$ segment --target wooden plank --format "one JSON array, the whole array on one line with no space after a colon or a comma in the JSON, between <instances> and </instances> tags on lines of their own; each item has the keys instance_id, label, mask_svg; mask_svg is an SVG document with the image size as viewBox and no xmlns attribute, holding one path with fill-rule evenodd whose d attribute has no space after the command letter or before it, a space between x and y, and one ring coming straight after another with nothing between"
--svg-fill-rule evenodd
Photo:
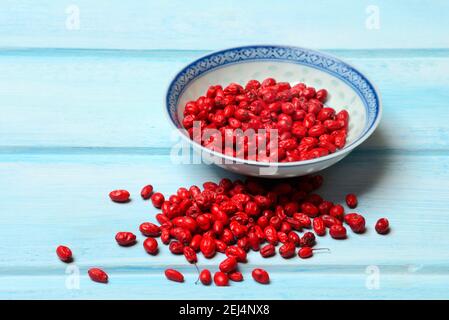
<instances>
[{"instance_id":1,"label":"wooden plank","mask_svg":"<svg viewBox=\"0 0 449 320\"><path fill-rule=\"evenodd\" d=\"M199 299L212 300L219 299L234 300L253 299L257 300L272 299L358 299L448 299L447 288L449 284L449 277L445 275L417 275L405 272L398 274L380 273L379 288L372 287L365 269L360 269L356 274L324 274L309 272L281 273L272 273L272 282L267 287L256 283L250 278L250 273L245 272L244 276L247 280L241 283L233 283L227 288L211 286L194 285L197 275L193 272L185 274L186 282L182 284L167 281L161 274L155 274L145 271L135 274L112 272L110 284L105 285L91 282L82 269L78 289L72 286L66 287L66 280L71 281L65 273L65 267L60 265L56 275L48 276L0 276L0 299L111 299L115 300L138 299Z\"/></svg>"},{"instance_id":2,"label":"wooden plank","mask_svg":"<svg viewBox=\"0 0 449 320\"><path fill-rule=\"evenodd\" d=\"M132 231L138 233L138 225L144 221L154 221L155 210L149 203L139 199L138 193L142 185L150 183L167 195L179 186L199 185L206 180L216 180L229 174L215 167L203 165L173 165L167 156L123 155L60 155L23 154L19 155L0 155L0 183L3 195L0 207L3 228L3 244L0 248L0 274L6 283L15 277L60 277L65 267L56 259L54 248L61 243L70 245L75 253L75 264L84 271L91 266L101 266L113 273L130 275L147 274L157 277L168 266L176 266L187 272L193 272L193 267L185 263L183 257L171 255L164 245L156 258L146 255L141 246L142 236L136 246L122 249L115 244L114 236L117 231ZM261 266L271 270L275 279L281 274L296 272L327 276L345 274L356 276L370 266L376 266L389 275L432 276L447 276L449 258L447 254L449 218L446 214L449 171L446 155L406 155L386 152L381 154L362 152L356 152L344 161L324 171L326 185L320 193L332 201L342 201L346 193L357 191L360 204L356 211L363 213L367 219L368 231L362 235L349 234L349 240L337 242L329 237L318 238L318 246L332 249L330 253L317 254L314 258L306 261L295 259L286 261L278 257L263 260L256 252L250 255L248 264L241 267L247 273L252 267ZM112 188L126 188L132 192L133 199L130 203L121 205L110 202L107 195ZM392 232L387 236L377 235L373 228L375 221L385 215L391 220ZM218 256L211 260L200 259L199 266L215 268L220 260ZM406 296L417 297L419 293L410 291ZM393 291L385 295L397 296ZM303 286L297 282L291 286Z\"/></svg>"},{"instance_id":3,"label":"wooden plank","mask_svg":"<svg viewBox=\"0 0 449 320\"><path fill-rule=\"evenodd\" d=\"M23 0L19 1L3 1L0 5L0 47L90 48L143 49L214 49L253 43L278 43L321 48L447 48L449 44L446 31L449 27L447 16L449 3L437 0L429 1L424 5L418 1L389 1L385 0L371 1L302 1L286 0L281 2L272 0L260 2L255 0L243 1L234 0L222 2L200 1L184 1L98 0L55 1L49 0Z\"/></svg>"},{"instance_id":4,"label":"wooden plank","mask_svg":"<svg viewBox=\"0 0 449 320\"><path fill-rule=\"evenodd\" d=\"M449 256L447 255L449 218L446 214L449 171L446 155L411 155L387 152L381 153L356 152L343 162L324 172L326 183L321 193L333 201L341 201L346 193L356 190L359 195L360 205L357 210L365 214L369 228L367 234L359 235L350 234L347 241L335 241L328 237L320 238L318 246L330 248L331 254L322 253L309 260L262 259L256 252L250 255L248 264L241 266L247 279L252 268L258 266L266 268L272 273L273 284L267 288L250 281L245 282L245 291L239 283L226 290L201 288L192 284L196 278L195 269L187 264L182 257L172 256L164 245L156 258L146 255L141 247L142 236L135 247L121 248L114 243L114 233L120 230L137 231L138 224L143 221L154 221L155 208L138 198L138 192L141 186L149 182L164 193L174 192L177 186L195 184L229 175L221 169L203 165L178 166L171 164L167 156L128 155L124 154L4 154L0 156L0 183L3 195L0 207L3 229L3 244L0 249L0 297L8 299L19 298L143 298L147 299L204 298L280 298L344 298L400 298L447 298ZM70 290L65 287L66 280L65 265L57 260L53 249L61 242L70 245L76 255L75 265L81 270L80 290ZM86 269L92 266L102 266L111 274L111 282L107 287L92 283L85 276ZM121 205L110 202L106 196L110 189L124 187L132 191L133 199L130 203ZM176 285L163 279L162 272L168 266L174 266L186 273L187 284ZM391 220L392 232L387 236L379 236L373 230L373 224L380 216L386 216ZM366 289L367 271L373 266L380 269L380 290ZM215 270L220 259L218 255L212 260L200 259L199 266Z\"/></svg>"},{"instance_id":5,"label":"wooden plank","mask_svg":"<svg viewBox=\"0 0 449 320\"><path fill-rule=\"evenodd\" d=\"M77 147L114 148L128 148L129 153L133 151L168 153L167 149L172 133L164 113L164 94L171 77L185 64L204 53L199 51L94 51L72 50L14 50L0 52L0 105L2 112L0 119L0 146L4 147L1 152L21 152L29 148L44 147L50 152L64 152L54 148L66 147L69 151ZM447 125L449 93L449 50L402 50L356 51L339 51L331 51L359 67L378 85L384 101L384 117L375 135L360 148L367 150L383 150L387 149L413 151L424 149L446 151L449 138L449 129Z\"/></svg>"}]
</instances>

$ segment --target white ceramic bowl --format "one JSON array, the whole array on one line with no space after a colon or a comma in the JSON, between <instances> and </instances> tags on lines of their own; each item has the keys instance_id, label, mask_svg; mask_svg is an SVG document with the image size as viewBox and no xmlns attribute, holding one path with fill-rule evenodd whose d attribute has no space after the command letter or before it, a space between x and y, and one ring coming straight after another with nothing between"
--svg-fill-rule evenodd
<instances>
[{"instance_id":1,"label":"white ceramic bowl","mask_svg":"<svg viewBox=\"0 0 449 320\"><path fill-rule=\"evenodd\" d=\"M296 47L269 45L259 45L227 49L209 54L196 60L185 67L174 77L169 86L166 96L166 108L170 121L181 135L198 152L221 167L240 174L270 178L278 178L300 176L310 174L324 169L334 164L342 159L363 142L374 132L380 120L382 111L380 96L373 84L357 69L339 59L324 53L308 49ZM233 81L244 85L249 79L256 79L260 81L268 77L272 77L279 81L286 81L292 84L303 82L318 89L326 88L329 93L326 103L338 111L342 109L348 110L350 116L348 133L346 146L341 150L323 157L310 160L285 163L267 163L235 158L208 149L193 141L181 130L184 106L189 100L196 100L199 96L204 95L210 85L220 84L224 87Z\"/></svg>"}]
</instances>

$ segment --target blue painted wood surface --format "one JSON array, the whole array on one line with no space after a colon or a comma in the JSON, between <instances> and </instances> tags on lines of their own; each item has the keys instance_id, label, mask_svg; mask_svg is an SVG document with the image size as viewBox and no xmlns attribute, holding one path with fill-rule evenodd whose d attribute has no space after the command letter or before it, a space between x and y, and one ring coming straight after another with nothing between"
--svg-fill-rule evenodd
<instances>
[{"instance_id":1,"label":"blue painted wood surface","mask_svg":"<svg viewBox=\"0 0 449 320\"><path fill-rule=\"evenodd\" d=\"M2 236L0 251L0 298L64 299L93 298L127 299L224 298L234 299L413 298L449 298L449 218L447 214L449 182L449 68L447 4L441 0L425 6L413 1L378 1L381 23L380 30L367 30L364 26L368 2L351 1L310 4L285 1L282 6L272 2L243 2L240 9L235 9L236 1L223 4L124 1L76 1L81 13L80 30L65 30L66 8L72 1L6 1L0 4L0 115L0 229ZM378 85L384 101L384 118L374 136L342 162L322 172L326 180L322 194L334 201L342 201L347 192L359 193L359 211L365 214L370 228L366 234L349 236L347 241L335 241L327 237L319 239L319 247L330 247L332 253L322 253L309 260L262 259L254 252L242 269L247 281L224 288L195 286L196 271L180 257L170 255L164 245L157 257L145 255L140 242L132 248L119 248L113 240L116 231L125 230L137 232L139 222L154 221L155 208L137 196L141 186L150 183L167 195L182 185L199 184L206 180L217 180L230 174L220 169L204 165L175 165L169 160L171 132L162 111L165 89L171 77L180 67L211 49L254 42L274 42L324 48L359 67ZM67 266L56 259L54 249L60 242L70 245L77 256L73 265L80 269L79 288L73 287ZM90 266L100 266L109 272L111 280L108 285L93 284L85 274ZM127 188L133 193L133 201L123 205L111 203L106 195L113 188ZM249 279L251 267L267 268L273 277L271 286L261 286ZM164 280L163 269L174 265L186 273L186 284L175 284ZM384 215L390 219L393 231L387 236L378 236L373 229L374 222ZM216 269L220 256L212 260L200 259L199 266ZM379 270L379 286L373 286L371 270ZM268 8L271 19L259 20Z\"/></svg>"}]
</instances>

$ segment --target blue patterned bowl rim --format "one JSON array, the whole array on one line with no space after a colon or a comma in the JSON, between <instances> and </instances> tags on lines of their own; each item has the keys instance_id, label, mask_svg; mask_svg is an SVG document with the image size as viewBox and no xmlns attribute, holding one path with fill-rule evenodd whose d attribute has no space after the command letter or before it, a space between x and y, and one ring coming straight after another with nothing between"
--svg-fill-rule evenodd
<instances>
[{"instance_id":1,"label":"blue patterned bowl rim","mask_svg":"<svg viewBox=\"0 0 449 320\"><path fill-rule=\"evenodd\" d=\"M364 130L355 141L334 153L316 159L284 163L276 163L277 166L295 166L316 163L340 156L352 150L363 142L372 134L379 124L382 113L382 106L380 94L374 84L364 75L353 66L329 54L314 50L300 47L276 45L252 45L225 49L206 54L186 66L176 74L169 84L166 95L166 111L169 119L173 126L178 129L182 127L177 115L177 106L180 97L191 82L207 73L228 65L257 61L277 61L303 65L323 71L339 79L351 87L361 99L367 112L367 120ZM231 157L211 150L198 144L180 132L181 136L201 148L206 152L238 163L262 166L267 166L270 164L254 161Z\"/></svg>"}]
</instances>

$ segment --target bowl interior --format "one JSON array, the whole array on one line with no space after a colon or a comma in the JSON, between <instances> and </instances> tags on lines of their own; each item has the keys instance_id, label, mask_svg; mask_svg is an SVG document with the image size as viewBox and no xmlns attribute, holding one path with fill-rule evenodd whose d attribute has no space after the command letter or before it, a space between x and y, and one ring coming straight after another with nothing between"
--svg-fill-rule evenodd
<instances>
[{"instance_id":1,"label":"bowl interior","mask_svg":"<svg viewBox=\"0 0 449 320\"><path fill-rule=\"evenodd\" d=\"M220 84L224 87L233 81L245 85L248 80L253 79L262 80L268 77L272 77L279 81L287 81L293 84L303 82L318 89L325 88L329 93L326 104L336 110L347 109L350 115L350 121L347 142L343 150L338 151L326 157L337 156L348 149L352 149L367 138L374 130L380 118L380 99L376 90L366 77L356 69L339 59L320 52L304 48L280 46L259 45L227 49L210 54L193 62L180 71L175 77L168 88L166 99L167 109L170 119L180 129L185 103L191 100L196 100L199 96L204 95L210 85Z\"/></svg>"}]
</instances>

